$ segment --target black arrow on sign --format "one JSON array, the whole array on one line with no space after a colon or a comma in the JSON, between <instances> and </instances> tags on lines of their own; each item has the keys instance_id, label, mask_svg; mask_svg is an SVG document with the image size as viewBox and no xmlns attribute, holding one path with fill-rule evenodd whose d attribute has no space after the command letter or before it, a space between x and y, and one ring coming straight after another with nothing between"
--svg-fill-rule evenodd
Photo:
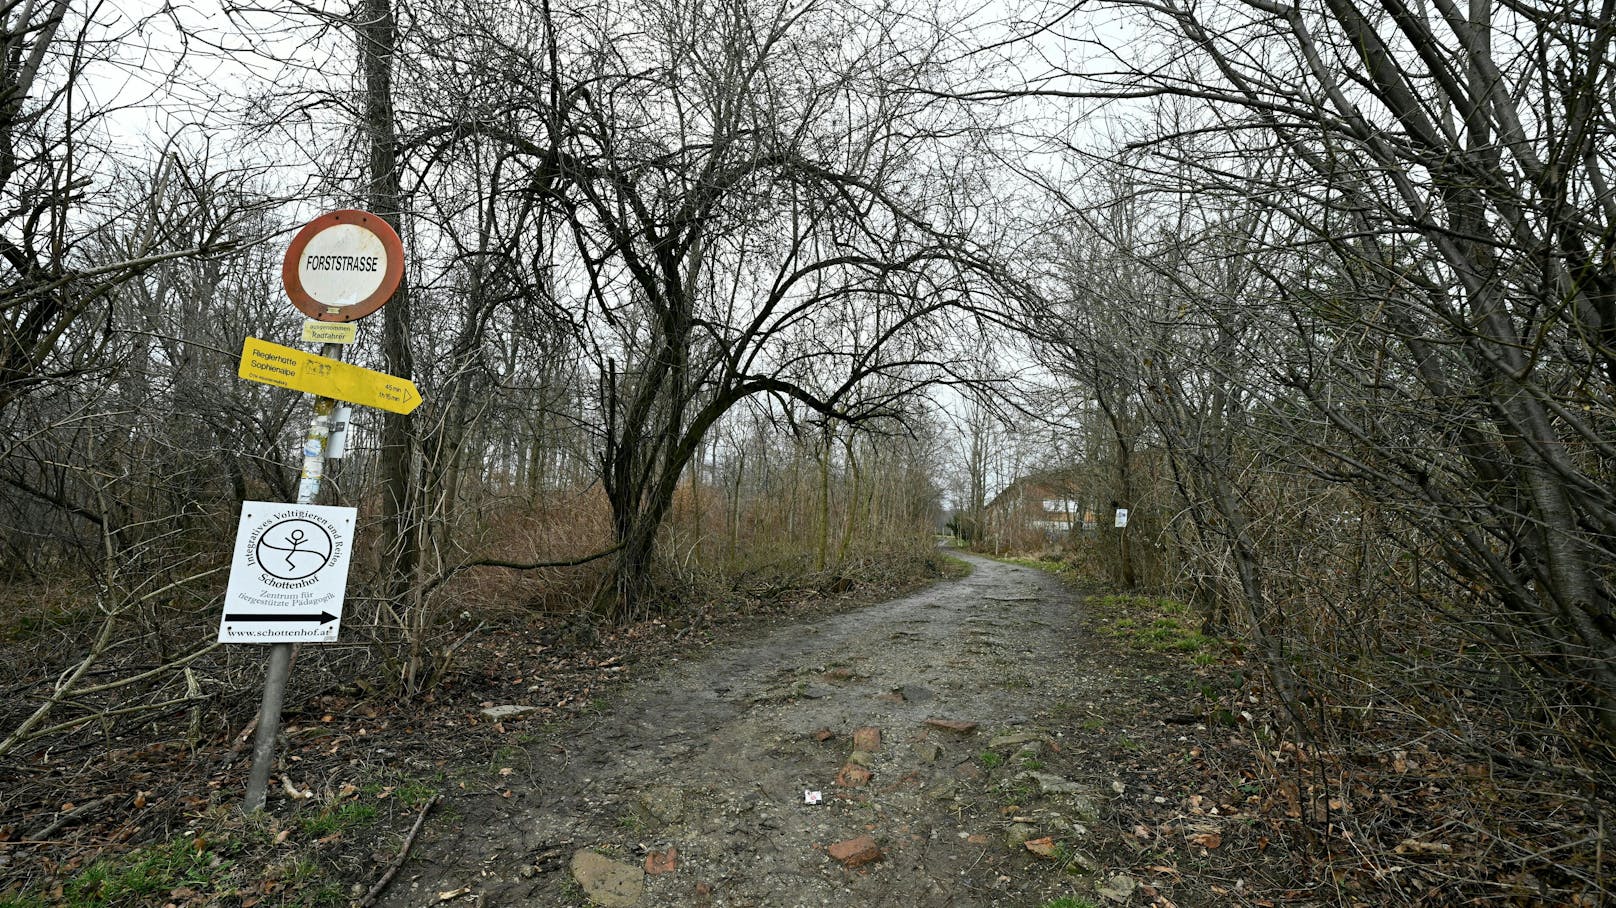
<instances>
[{"instance_id":1,"label":"black arrow on sign","mask_svg":"<svg viewBox=\"0 0 1616 908\"><path fill-rule=\"evenodd\" d=\"M338 616L323 611L317 615L311 614L264 613L226 613L226 621L259 622L299 622L318 621L321 625L337 619Z\"/></svg>"}]
</instances>

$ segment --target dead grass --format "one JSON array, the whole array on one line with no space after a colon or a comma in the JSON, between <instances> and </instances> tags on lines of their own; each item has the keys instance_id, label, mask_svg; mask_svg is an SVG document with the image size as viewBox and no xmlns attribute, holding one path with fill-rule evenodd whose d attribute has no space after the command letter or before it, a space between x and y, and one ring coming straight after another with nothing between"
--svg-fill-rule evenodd
<instances>
[{"instance_id":1,"label":"dead grass","mask_svg":"<svg viewBox=\"0 0 1616 908\"><path fill-rule=\"evenodd\" d=\"M937 577L944 561L925 540L896 555L857 554L830 571L772 574L766 592L718 572L703 572L704 581L666 591L664 614L630 626L604 629L587 647L567 632L566 604L580 596L589 579L559 572L468 571L444 587L436 607L443 635L467 640L437 685L409 704L390 697L372 646L353 644L301 648L285 713L286 744L281 754L287 780L313 796L294 801L277 786L264 824L245 823L233 812L244 783L248 721L256 709L263 659L259 647L225 648L192 664L207 697L195 740L187 708L155 714L132 726L91 722L0 762L0 905L30 907L47 904L347 905L353 882L374 880L413 817L399 793L440 789L448 785L497 785L501 748L521 748L523 732L476 719L484 702L525 702L541 706L532 722L563 722L596 708L601 696L643 665L753 625L852 608ZM84 628L51 615L79 615L85 600L64 583L50 600L40 596L34 625L13 616L7 653L31 652L30 661L8 661L11 698L0 710L0 721L12 722L59 670ZM137 671L148 651L133 645L117 650L105 665L109 676ZM515 546L535 524L516 517L494 523L491 537ZM185 626L197 624L197 614L169 615Z\"/></svg>"},{"instance_id":2,"label":"dead grass","mask_svg":"<svg viewBox=\"0 0 1616 908\"><path fill-rule=\"evenodd\" d=\"M1613 810L1611 766L1588 760L1589 751L1565 744L1564 729L1529 728L1485 691L1430 685L1418 701L1396 696L1400 671L1394 664L1359 663L1353 683L1338 684L1339 695L1312 698L1304 738L1278 703L1260 666L1247 661L1239 643L1201 638L1187 608L1161 596L1095 594L1086 599L1088 627L1100 646L1090 670L1115 674L1113 700L1074 717L1070 736L1096 754L1129 793L1119 798L1115 822L1123 834L1122 846L1158 904L1305 904L1341 906L1588 906L1609 904L1616 895L1604 831ZM1334 652L1311 661L1297 656L1317 683L1340 665ZM1378 672L1380 700L1367 706L1350 694ZM1428 685L1445 675L1434 669L1423 674Z\"/></svg>"}]
</instances>

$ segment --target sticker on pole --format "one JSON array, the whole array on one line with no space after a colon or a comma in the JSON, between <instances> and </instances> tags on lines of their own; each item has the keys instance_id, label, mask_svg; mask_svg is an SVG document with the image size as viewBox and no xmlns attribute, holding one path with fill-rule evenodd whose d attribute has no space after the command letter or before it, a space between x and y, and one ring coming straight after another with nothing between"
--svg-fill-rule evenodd
<instances>
[{"instance_id":1,"label":"sticker on pole","mask_svg":"<svg viewBox=\"0 0 1616 908\"><path fill-rule=\"evenodd\" d=\"M339 635L357 508L247 501L243 504L217 641L222 642L334 642Z\"/></svg>"},{"instance_id":2,"label":"sticker on pole","mask_svg":"<svg viewBox=\"0 0 1616 908\"><path fill-rule=\"evenodd\" d=\"M295 236L283 260L282 280L292 304L310 318L328 322L349 322L370 315L388 301L397 289L403 276L403 245L396 231L381 217L361 210L345 209L324 214L305 225Z\"/></svg>"}]
</instances>

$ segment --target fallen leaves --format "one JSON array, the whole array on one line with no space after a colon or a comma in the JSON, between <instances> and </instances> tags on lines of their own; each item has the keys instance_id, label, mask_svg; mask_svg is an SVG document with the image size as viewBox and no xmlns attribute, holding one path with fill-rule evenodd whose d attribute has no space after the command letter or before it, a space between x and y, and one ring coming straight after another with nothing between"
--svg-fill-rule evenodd
<instances>
[{"instance_id":1,"label":"fallen leaves","mask_svg":"<svg viewBox=\"0 0 1616 908\"><path fill-rule=\"evenodd\" d=\"M1165 875L1169 875L1175 878L1175 882L1182 874L1176 867L1165 865L1152 865L1145 868L1145 869L1154 873Z\"/></svg>"},{"instance_id":2,"label":"fallen leaves","mask_svg":"<svg viewBox=\"0 0 1616 908\"><path fill-rule=\"evenodd\" d=\"M1430 857L1447 856L1453 854L1453 848L1450 844L1438 842L1426 842L1407 837L1394 848L1395 853L1415 857Z\"/></svg>"}]
</instances>

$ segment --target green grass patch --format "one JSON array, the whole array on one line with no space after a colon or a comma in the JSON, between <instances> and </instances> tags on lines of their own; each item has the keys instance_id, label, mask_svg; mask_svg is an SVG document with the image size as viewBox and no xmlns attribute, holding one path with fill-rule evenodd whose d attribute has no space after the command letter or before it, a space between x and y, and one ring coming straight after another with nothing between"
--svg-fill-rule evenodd
<instances>
[{"instance_id":1,"label":"green grass patch","mask_svg":"<svg viewBox=\"0 0 1616 908\"><path fill-rule=\"evenodd\" d=\"M1026 556L999 556L997 560L1022 566L1029 567L1057 574L1063 566L1062 562L1045 560L1041 558Z\"/></svg>"},{"instance_id":2,"label":"green grass patch","mask_svg":"<svg viewBox=\"0 0 1616 908\"><path fill-rule=\"evenodd\" d=\"M161 904L173 889L188 888L201 892L211 892L216 880L227 874L231 863L204 847L199 849L191 840L177 839L135 850L123 855L97 861L74 876L63 887L61 905L69 907Z\"/></svg>"},{"instance_id":3,"label":"green grass patch","mask_svg":"<svg viewBox=\"0 0 1616 908\"><path fill-rule=\"evenodd\" d=\"M646 818L636 811L630 811L617 816L616 824L619 828L634 834L638 834L647 830L648 826Z\"/></svg>"},{"instance_id":4,"label":"green grass patch","mask_svg":"<svg viewBox=\"0 0 1616 908\"><path fill-rule=\"evenodd\" d=\"M211 805L196 816L193 828L181 836L104 856L85 866L27 888L0 894L0 908L143 908L173 903L228 907L255 893L277 908L337 908L350 904L351 868L343 865L342 850L331 843L343 841L348 852L375 848L439 791L430 779L398 779L393 786L373 777L359 785L355 796L326 803L307 802L282 819L261 813L244 817L233 806Z\"/></svg>"},{"instance_id":5,"label":"green grass patch","mask_svg":"<svg viewBox=\"0 0 1616 908\"><path fill-rule=\"evenodd\" d=\"M420 808L439 793L437 788L423 782L408 782L398 787L396 794L400 801L412 808Z\"/></svg>"},{"instance_id":6,"label":"green grass patch","mask_svg":"<svg viewBox=\"0 0 1616 908\"><path fill-rule=\"evenodd\" d=\"M1195 628L1193 610L1186 604L1167 598L1136 595L1106 595L1089 597L1085 603L1092 613L1110 619L1101 631L1138 648L1159 653L1180 653L1190 656L1196 665L1210 665L1218 660L1221 647L1220 641L1201 633Z\"/></svg>"},{"instance_id":7,"label":"green grass patch","mask_svg":"<svg viewBox=\"0 0 1616 908\"><path fill-rule=\"evenodd\" d=\"M251 823L230 833L215 830L216 839L182 837L96 861L62 882L60 892L44 896L31 892L15 892L0 897L0 908L132 908L166 904L175 890L188 890L207 904L237 904L242 891L254 891L257 880L276 882L275 905L303 908L335 908L348 904L347 886L310 854L298 854L271 861L273 834ZM376 815L373 806L349 804L299 822L304 832L328 834L368 823Z\"/></svg>"},{"instance_id":8,"label":"green grass patch","mask_svg":"<svg viewBox=\"0 0 1616 908\"><path fill-rule=\"evenodd\" d=\"M1064 581L1075 581L1078 576L1075 568L1063 560L1062 556L1055 554L1048 554L1044 556L1012 555L998 555L978 551L977 554L1005 563L1031 568L1058 576Z\"/></svg>"},{"instance_id":9,"label":"green grass patch","mask_svg":"<svg viewBox=\"0 0 1616 908\"><path fill-rule=\"evenodd\" d=\"M979 755L979 760L986 768L991 769L996 768L1002 764L1005 759L999 754L992 751L985 751Z\"/></svg>"},{"instance_id":10,"label":"green grass patch","mask_svg":"<svg viewBox=\"0 0 1616 908\"><path fill-rule=\"evenodd\" d=\"M974 571L974 566L969 562L954 555L944 555L941 560L941 572L944 577L952 579L961 579L967 577Z\"/></svg>"},{"instance_id":11,"label":"green grass patch","mask_svg":"<svg viewBox=\"0 0 1616 908\"><path fill-rule=\"evenodd\" d=\"M378 809L373 802L350 801L328 807L316 815L303 818L300 822L304 834L316 838L321 838L331 835L350 831L370 825L378 815Z\"/></svg>"}]
</instances>

